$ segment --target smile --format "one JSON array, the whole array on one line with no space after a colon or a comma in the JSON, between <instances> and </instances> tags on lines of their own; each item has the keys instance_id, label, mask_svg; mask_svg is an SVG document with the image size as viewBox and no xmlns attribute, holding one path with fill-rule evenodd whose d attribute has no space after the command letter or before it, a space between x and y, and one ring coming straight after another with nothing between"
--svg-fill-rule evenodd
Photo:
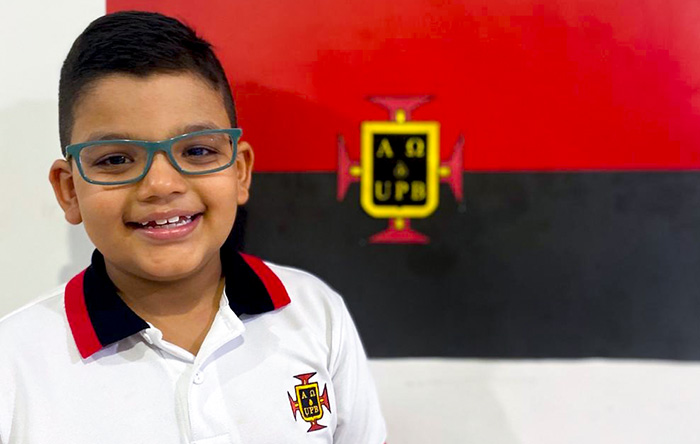
<instances>
[{"instance_id":1,"label":"smile","mask_svg":"<svg viewBox=\"0 0 700 444\"><path fill-rule=\"evenodd\" d=\"M203 213L196 213L185 215L174 215L169 217L157 218L150 220L135 222L128 222L126 225L132 228L138 233L150 239L160 241L171 241L183 238L193 231L199 223Z\"/></svg>"}]
</instances>

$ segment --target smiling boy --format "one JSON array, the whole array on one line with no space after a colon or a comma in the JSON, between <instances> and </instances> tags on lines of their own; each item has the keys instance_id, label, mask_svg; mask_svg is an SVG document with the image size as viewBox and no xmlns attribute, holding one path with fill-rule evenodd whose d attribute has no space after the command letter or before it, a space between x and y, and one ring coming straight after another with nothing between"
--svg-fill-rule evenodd
<instances>
[{"instance_id":1,"label":"smiling boy","mask_svg":"<svg viewBox=\"0 0 700 444\"><path fill-rule=\"evenodd\" d=\"M90 267L48 296L0 320L0 444L33 443L307 443L383 443L385 428L361 343L341 298L312 275L236 252L228 241L238 206L248 201L254 155L249 143L240 142L233 100L223 70L208 44L175 19L152 13L128 12L105 16L92 23L75 42L62 68L59 96L59 123L65 158L54 163L49 178L68 223L83 224L96 249Z\"/></svg>"}]
</instances>

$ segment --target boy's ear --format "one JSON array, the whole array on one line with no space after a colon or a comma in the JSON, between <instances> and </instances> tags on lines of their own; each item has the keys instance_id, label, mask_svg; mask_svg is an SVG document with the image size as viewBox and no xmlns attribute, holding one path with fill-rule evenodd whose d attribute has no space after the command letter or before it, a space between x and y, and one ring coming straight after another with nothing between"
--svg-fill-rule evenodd
<instances>
[{"instance_id":1,"label":"boy's ear","mask_svg":"<svg viewBox=\"0 0 700 444\"><path fill-rule=\"evenodd\" d=\"M70 223L76 225L82 222L82 219L73 181L73 170L70 163L64 159L60 159L55 161L51 167L49 175L49 180L53 188L57 200L64 212L66 220Z\"/></svg>"},{"instance_id":2,"label":"boy's ear","mask_svg":"<svg viewBox=\"0 0 700 444\"><path fill-rule=\"evenodd\" d=\"M254 159L254 154L251 146L246 142L240 142L238 146L237 157L235 165L237 175L238 187L238 194L237 201L238 205L243 205L248 201L250 193L250 189Z\"/></svg>"}]
</instances>

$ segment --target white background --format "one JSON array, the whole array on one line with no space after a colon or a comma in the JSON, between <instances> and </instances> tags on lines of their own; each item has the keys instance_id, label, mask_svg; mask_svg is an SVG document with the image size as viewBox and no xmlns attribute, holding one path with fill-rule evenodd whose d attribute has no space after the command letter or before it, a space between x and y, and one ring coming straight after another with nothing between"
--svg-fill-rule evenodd
<instances>
[{"instance_id":1,"label":"white background","mask_svg":"<svg viewBox=\"0 0 700 444\"><path fill-rule=\"evenodd\" d=\"M35 297L65 280L88 264L90 247L82 228L69 226L55 200L48 182L49 165L61 155L58 134L57 109L58 80L61 64L76 36L95 18L104 13L104 2L97 0L70 0L57 2L29 0L20 2L6 1L0 3L0 145L3 155L0 171L0 276L3 294L0 298L0 315Z\"/></svg>"},{"instance_id":2,"label":"white background","mask_svg":"<svg viewBox=\"0 0 700 444\"><path fill-rule=\"evenodd\" d=\"M535 444L590 443L700 443L700 364L689 363L587 360L560 361L411 359L407 360L374 360L372 365L389 427L389 444L464 443L531 443ZM57 119L57 91L60 66L73 40L91 20L104 13L104 0L65 0L61 2L25 0L0 3L0 146L2 153L0 184L0 317L67 279L87 265L92 248L81 227L73 227L65 222L47 181L49 165L60 155Z\"/></svg>"}]
</instances>

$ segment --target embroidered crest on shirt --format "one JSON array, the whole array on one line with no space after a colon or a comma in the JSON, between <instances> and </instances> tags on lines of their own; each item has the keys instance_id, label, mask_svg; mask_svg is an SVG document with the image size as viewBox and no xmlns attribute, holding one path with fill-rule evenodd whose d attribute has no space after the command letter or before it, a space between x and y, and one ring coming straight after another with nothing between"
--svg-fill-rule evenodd
<instances>
[{"instance_id":1,"label":"embroidered crest on shirt","mask_svg":"<svg viewBox=\"0 0 700 444\"><path fill-rule=\"evenodd\" d=\"M310 428L306 432L311 432L327 428L317 422L322 419L324 414L322 406L324 407L331 413L329 398L327 392L327 386L325 385L322 393L319 396L319 386L317 382L310 382L310 379L317 373L307 373L293 376L302 382L295 387L296 400L288 393L289 400L295 421L297 421L297 413L300 413L302 419L310 424Z\"/></svg>"}]
</instances>

